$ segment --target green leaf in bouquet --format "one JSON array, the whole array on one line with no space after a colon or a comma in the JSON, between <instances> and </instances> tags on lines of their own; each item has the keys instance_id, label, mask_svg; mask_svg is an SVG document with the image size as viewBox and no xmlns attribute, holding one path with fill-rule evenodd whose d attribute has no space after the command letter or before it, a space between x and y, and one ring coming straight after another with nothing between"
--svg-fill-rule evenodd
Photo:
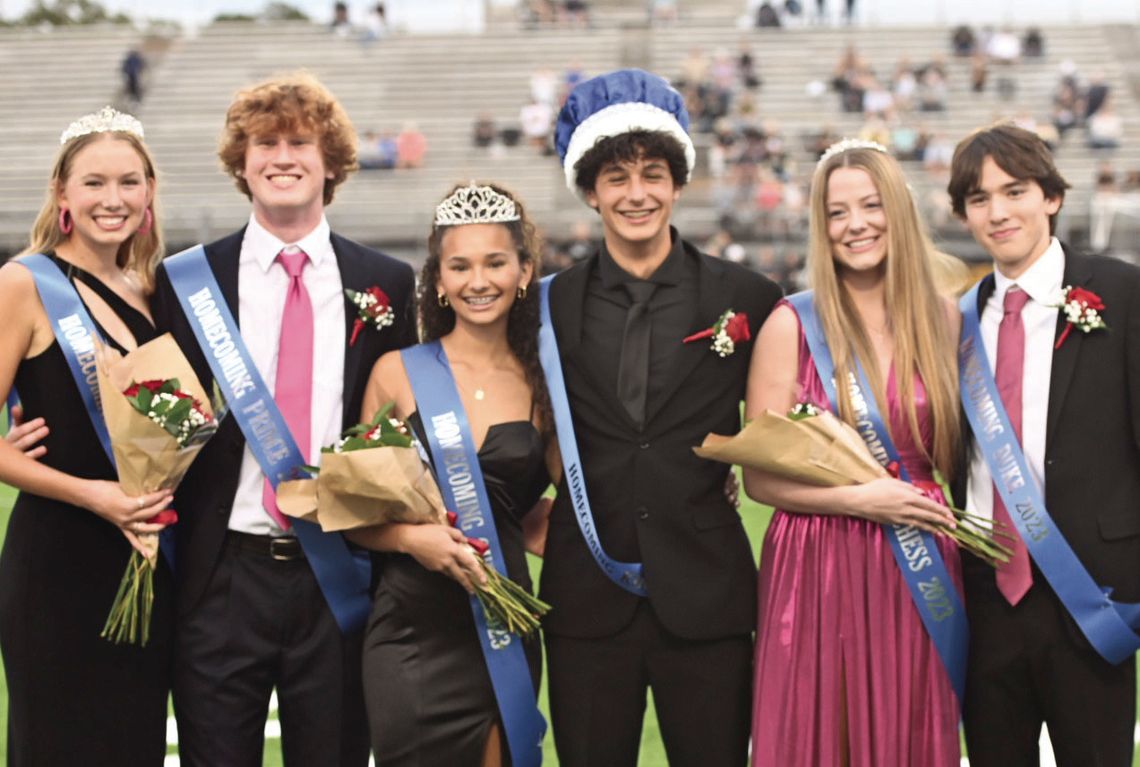
<instances>
[{"instance_id":1,"label":"green leaf in bouquet","mask_svg":"<svg viewBox=\"0 0 1140 767\"><path fill-rule=\"evenodd\" d=\"M136 407L142 412L145 413L149 411L154 396L152 392L145 387L140 385L138 388L137 403Z\"/></svg>"},{"instance_id":2,"label":"green leaf in bouquet","mask_svg":"<svg viewBox=\"0 0 1140 767\"><path fill-rule=\"evenodd\" d=\"M172 394L181 388L179 380L176 378L172 378L164 381L159 391L162 393Z\"/></svg>"},{"instance_id":3,"label":"green leaf in bouquet","mask_svg":"<svg viewBox=\"0 0 1140 767\"><path fill-rule=\"evenodd\" d=\"M345 436L362 436L371 430L367 424L357 424L343 432Z\"/></svg>"},{"instance_id":4,"label":"green leaf in bouquet","mask_svg":"<svg viewBox=\"0 0 1140 767\"><path fill-rule=\"evenodd\" d=\"M341 449L342 452L349 452L367 448L368 444L365 440L359 437L353 436L346 439Z\"/></svg>"},{"instance_id":5,"label":"green leaf in bouquet","mask_svg":"<svg viewBox=\"0 0 1140 767\"><path fill-rule=\"evenodd\" d=\"M319 466L311 465L303 465L299 467L301 471L306 472L315 477L321 472ZM332 452L331 448L322 448L322 452Z\"/></svg>"},{"instance_id":6,"label":"green leaf in bouquet","mask_svg":"<svg viewBox=\"0 0 1140 767\"><path fill-rule=\"evenodd\" d=\"M183 398L178 400L170 406L166 418L172 425L176 428L189 417L192 406L192 400L189 398Z\"/></svg>"}]
</instances>

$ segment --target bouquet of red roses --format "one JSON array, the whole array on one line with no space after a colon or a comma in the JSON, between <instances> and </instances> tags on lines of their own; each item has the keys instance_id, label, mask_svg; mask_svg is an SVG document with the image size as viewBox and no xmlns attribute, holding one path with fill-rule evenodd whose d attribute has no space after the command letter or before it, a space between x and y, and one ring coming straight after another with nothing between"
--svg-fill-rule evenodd
<instances>
[{"instance_id":1,"label":"bouquet of red roses","mask_svg":"<svg viewBox=\"0 0 1140 767\"><path fill-rule=\"evenodd\" d=\"M760 470L774 475L817 486L832 487L867 483L886 476L898 476L897 466L882 467L871 454L862 438L856 430L827 411L808 403L797 403L786 417L766 409L732 438L710 433L694 452L701 457ZM979 517L951 506L951 510L958 519L969 524L960 524L953 528L939 526L939 531L954 540L957 545L993 566L1009 560L1012 551L996 539L1001 537L1009 538L1009 532L991 519ZM945 485L920 480L913 483L935 501L939 489L947 500L951 497Z\"/></svg>"},{"instance_id":2,"label":"bouquet of red roses","mask_svg":"<svg viewBox=\"0 0 1140 767\"><path fill-rule=\"evenodd\" d=\"M99 346L97 371L101 402L121 487L129 496L176 488L204 444L216 432L217 423L209 401L185 357L170 335L164 335L123 356L109 347ZM149 638L150 616L154 598L153 579L159 552L158 534L144 533L137 536L145 554L134 548L100 636L113 642L146 644ZM150 523L169 525L178 521L174 509L167 509L150 519Z\"/></svg>"},{"instance_id":3,"label":"bouquet of red roses","mask_svg":"<svg viewBox=\"0 0 1140 767\"><path fill-rule=\"evenodd\" d=\"M395 403L388 403L367 423L358 424L348 429L334 445L323 448L320 467L307 467L318 479L283 482L278 487L277 499L279 508L287 515L316 522L327 532L398 522L418 524L431 523L457 525L457 515L445 510L443 500L423 453L406 424L390 415ZM489 624L527 637L539 628L541 618L551 608L487 563L489 545L479 538L467 538L466 542L477 556L487 581L485 585L476 587L476 594Z\"/></svg>"}]
</instances>

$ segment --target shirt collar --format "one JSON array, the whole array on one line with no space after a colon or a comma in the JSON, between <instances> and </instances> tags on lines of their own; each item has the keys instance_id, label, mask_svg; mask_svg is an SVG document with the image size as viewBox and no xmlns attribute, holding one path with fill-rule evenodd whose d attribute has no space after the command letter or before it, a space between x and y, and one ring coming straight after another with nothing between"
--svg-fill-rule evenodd
<instances>
[{"instance_id":1,"label":"shirt collar","mask_svg":"<svg viewBox=\"0 0 1140 767\"><path fill-rule=\"evenodd\" d=\"M645 281L663 285L678 285L685 279L685 253L683 242L674 227L670 227L671 247L666 259ZM603 239L599 259L599 273L604 288L613 289L625 283L638 280L619 266L609 252Z\"/></svg>"},{"instance_id":2,"label":"shirt collar","mask_svg":"<svg viewBox=\"0 0 1140 767\"><path fill-rule=\"evenodd\" d=\"M246 260L254 260L263 272L268 272L281 250L289 246L296 246L306 253L311 264L315 267L321 265L323 259L336 256L332 250L330 239L330 228L326 217L322 215L319 223L312 231L294 243L285 243L259 223L252 212L242 243L242 258Z\"/></svg>"},{"instance_id":3,"label":"shirt collar","mask_svg":"<svg viewBox=\"0 0 1140 767\"><path fill-rule=\"evenodd\" d=\"M1002 300L1010 286L1015 284L1027 293L1034 302L1046 306L1060 303L1059 297L1062 286L1064 271L1064 253L1059 240L1053 236L1047 249L1037 261L1033 264L1016 280L1010 279L995 269L995 296Z\"/></svg>"}]
</instances>

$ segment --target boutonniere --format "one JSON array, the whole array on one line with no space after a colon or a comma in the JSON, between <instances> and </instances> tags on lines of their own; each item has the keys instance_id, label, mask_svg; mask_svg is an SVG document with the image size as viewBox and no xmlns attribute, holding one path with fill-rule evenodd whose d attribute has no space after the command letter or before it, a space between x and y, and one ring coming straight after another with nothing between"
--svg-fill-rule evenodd
<instances>
[{"instance_id":1,"label":"boutonniere","mask_svg":"<svg viewBox=\"0 0 1140 767\"><path fill-rule=\"evenodd\" d=\"M730 308L720 316L713 326L693 334L683 339L684 344L712 337L713 341L711 348L722 358L726 357L734 353L736 344L751 340L751 335L747 315L743 313L736 313Z\"/></svg>"},{"instance_id":2,"label":"boutonniere","mask_svg":"<svg viewBox=\"0 0 1140 767\"><path fill-rule=\"evenodd\" d=\"M363 291L356 291L346 288L345 293L351 302L357 309L358 315L355 319L349 345L354 345L360 332L367 326L379 330L392 325L395 318L388 296L379 287L374 285Z\"/></svg>"},{"instance_id":3,"label":"boutonniere","mask_svg":"<svg viewBox=\"0 0 1140 767\"><path fill-rule=\"evenodd\" d=\"M1099 312L1105 309L1102 299L1096 293L1079 287L1068 286L1063 289L1061 301L1057 306L1064 312L1067 323L1056 343L1054 348L1059 349L1074 327L1086 334L1093 330L1104 329L1108 327Z\"/></svg>"}]
</instances>

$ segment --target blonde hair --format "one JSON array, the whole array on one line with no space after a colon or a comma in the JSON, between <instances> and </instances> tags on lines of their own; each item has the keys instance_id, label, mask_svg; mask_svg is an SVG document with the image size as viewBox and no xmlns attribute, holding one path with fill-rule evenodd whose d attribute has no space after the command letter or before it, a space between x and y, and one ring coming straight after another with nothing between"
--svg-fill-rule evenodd
<instances>
[{"instance_id":1,"label":"blonde hair","mask_svg":"<svg viewBox=\"0 0 1140 767\"><path fill-rule=\"evenodd\" d=\"M812 182L808 263L815 304L834 361L836 381L847 381L860 362L889 429L885 379L863 321L843 283L838 278L828 230L827 187L832 171L841 167L862 169L869 175L879 194L887 224L886 240L885 299L888 325L894 341L894 370L896 388L907 417L913 441L943 476L949 479L954 473L961 433L958 400L956 344L958 328L951 328L937 284L949 275L961 274L965 267L952 265L956 259L935 250L920 218L899 164L885 152L866 148L855 148L835 154L817 167ZM927 451L922 439L914 399L914 373L919 373L925 386L933 430L933 450ZM854 425L854 414L847 386L837 386L839 415Z\"/></svg>"},{"instance_id":2,"label":"blonde hair","mask_svg":"<svg viewBox=\"0 0 1140 767\"><path fill-rule=\"evenodd\" d=\"M60 212L58 194L70 176L75 157L82 149L104 138L127 142L136 151L143 163L145 177L153 192L150 206L153 222L150 231L145 233L135 232L120 245L116 259L118 267L136 272L145 293L153 292L155 271L162 256L164 247L161 233L155 164L143 141L135 134L119 131L105 132L87 134L74 138L62 145L56 156L48 186L45 201L33 224L29 236L29 246L20 254L47 252L55 249L70 238L59 228Z\"/></svg>"}]
</instances>

